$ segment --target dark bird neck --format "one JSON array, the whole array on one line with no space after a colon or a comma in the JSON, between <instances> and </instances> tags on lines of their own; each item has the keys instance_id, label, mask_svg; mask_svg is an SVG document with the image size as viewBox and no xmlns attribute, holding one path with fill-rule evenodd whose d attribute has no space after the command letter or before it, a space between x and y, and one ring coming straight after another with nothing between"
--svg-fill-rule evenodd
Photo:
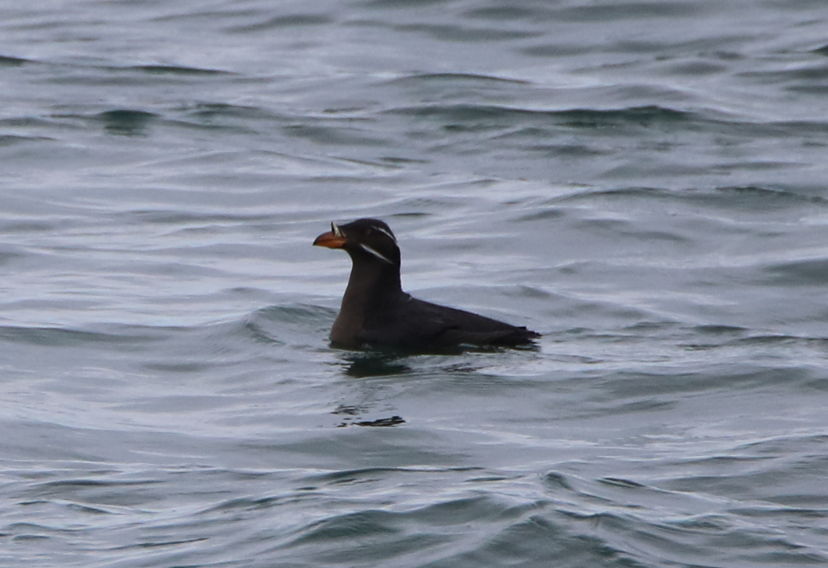
<instances>
[{"instance_id":1,"label":"dark bird neck","mask_svg":"<svg viewBox=\"0 0 828 568\"><path fill-rule=\"evenodd\" d=\"M362 311L372 309L380 309L397 301L403 293L401 283L399 266L395 266L370 260L361 262L359 258L354 260L349 280L343 299L342 307L357 307Z\"/></svg>"},{"instance_id":2,"label":"dark bird neck","mask_svg":"<svg viewBox=\"0 0 828 568\"><path fill-rule=\"evenodd\" d=\"M371 259L355 258L353 264L348 284L342 301L341 308L333 327L331 337L336 342L343 342L348 338L356 336L367 325L375 325L385 317L389 317L393 307L407 296L402 290L399 267Z\"/></svg>"}]
</instances>

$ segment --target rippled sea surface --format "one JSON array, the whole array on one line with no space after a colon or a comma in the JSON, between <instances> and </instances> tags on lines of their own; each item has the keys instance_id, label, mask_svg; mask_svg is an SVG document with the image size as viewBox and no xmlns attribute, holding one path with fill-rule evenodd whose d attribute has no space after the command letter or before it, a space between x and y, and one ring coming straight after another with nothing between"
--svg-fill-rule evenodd
<instances>
[{"instance_id":1,"label":"rippled sea surface","mask_svg":"<svg viewBox=\"0 0 828 568\"><path fill-rule=\"evenodd\" d=\"M176 567L778 567L828 564L828 9L823 1L602 0L132 1L44 0L0 5L0 564L4 566ZM346 254L310 246L331 223L367 216L386 219L402 243L404 287L419 297L496 317L544 333L536 349L399 357L334 350L326 340L351 268Z\"/></svg>"}]
</instances>

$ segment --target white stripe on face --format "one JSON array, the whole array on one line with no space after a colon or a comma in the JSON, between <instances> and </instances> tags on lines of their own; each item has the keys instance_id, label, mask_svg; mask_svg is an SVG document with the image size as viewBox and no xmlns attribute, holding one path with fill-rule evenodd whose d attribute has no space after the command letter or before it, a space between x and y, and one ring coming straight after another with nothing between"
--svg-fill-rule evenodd
<instances>
[{"instance_id":1,"label":"white stripe on face","mask_svg":"<svg viewBox=\"0 0 828 568\"><path fill-rule=\"evenodd\" d=\"M389 264L393 264L393 262L383 255L374 249L364 244L360 243L360 247L367 252L375 256L381 260Z\"/></svg>"},{"instance_id":2,"label":"white stripe on face","mask_svg":"<svg viewBox=\"0 0 828 568\"><path fill-rule=\"evenodd\" d=\"M333 222L331 224L332 231L335 236L340 238L344 236L341 230L337 224Z\"/></svg>"},{"instance_id":3,"label":"white stripe on face","mask_svg":"<svg viewBox=\"0 0 828 568\"><path fill-rule=\"evenodd\" d=\"M381 227L375 225L374 229L386 235L390 238L396 243L397 242L395 237L387 230Z\"/></svg>"}]
</instances>

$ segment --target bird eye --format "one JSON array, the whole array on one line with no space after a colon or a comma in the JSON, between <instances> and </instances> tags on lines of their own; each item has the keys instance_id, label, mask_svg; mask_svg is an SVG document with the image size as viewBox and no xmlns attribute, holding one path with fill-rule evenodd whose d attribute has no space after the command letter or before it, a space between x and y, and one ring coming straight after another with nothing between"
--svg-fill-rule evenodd
<instances>
[{"instance_id":1,"label":"bird eye","mask_svg":"<svg viewBox=\"0 0 828 568\"><path fill-rule=\"evenodd\" d=\"M366 228L364 231L364 235L368 236L369 235L370 235L372 231L371 230L370 228Z\"/></svg>"}]
</instances>

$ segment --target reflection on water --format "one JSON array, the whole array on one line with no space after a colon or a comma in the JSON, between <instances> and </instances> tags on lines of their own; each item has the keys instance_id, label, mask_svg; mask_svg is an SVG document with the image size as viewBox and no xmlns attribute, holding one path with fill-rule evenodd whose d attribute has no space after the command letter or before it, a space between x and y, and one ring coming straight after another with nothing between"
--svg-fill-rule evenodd
<instances>
[{"instance_id":1,"label":"reflection on water","mask_svg":"<svg viewBox=\"0 0 828 568\"><path fill-rule=\"evenodd\" d=\"M348 352L339 354L340 364L345 375L356 378L377 377L410 374L413 370L407 363L407 357L399 355L376 352Z\"/></svg>"}]
</instances>

